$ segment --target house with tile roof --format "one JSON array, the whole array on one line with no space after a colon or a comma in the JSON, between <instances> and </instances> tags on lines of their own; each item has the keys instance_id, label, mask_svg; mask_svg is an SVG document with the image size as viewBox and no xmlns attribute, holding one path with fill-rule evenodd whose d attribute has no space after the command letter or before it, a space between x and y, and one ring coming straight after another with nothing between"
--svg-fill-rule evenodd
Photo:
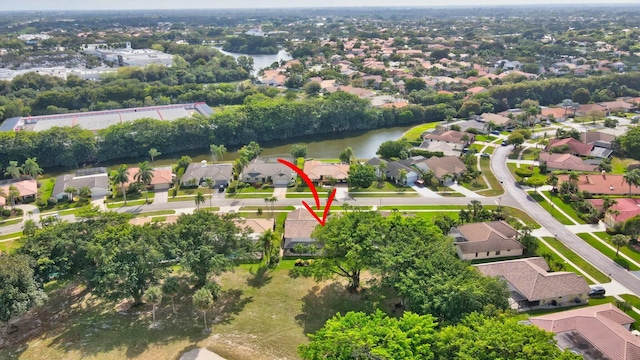
<instances>
[{"instance_id":1,"label":"house with tile roof","mask_svg":"<svg viewBox=\"0 0 640 360\"><path fill-rule=\"evenodd\" d=\"M37 181L31 178L22 178L20 179L12 179L0 182L0 190L2 190L4 194L8 195L10 190L11 186L15 187L18 191L19 195L17 200L21 202L33 200L37 195L38 190ZM5 197L0 196L0 206L7 206Z\"/></svg>"},{"instance_id":2,"label":"house with tile roof","mask_svg":"<svg viewBox=\"0 0 640 360\"><path fill-rule=\"evenodd\" d=\"M454 143L464 145L472 143L475 139L475 135L472 134L454 130L434 130L423 135L424 140L441 142L450 143Z\"/></svg>"},{"instance_id":3,"label":"house with tile roof","mask_svg":"<svg viewBox=\"0 0 640 360\"><path fill-rule=\"evenodd\" d=\"M608 228L615 228L616 224L621 224L632 217L640 215L640 199L636 198L616 198L616 203L609 208L610 211L605 212L603 221ZM600 199L588 199L597 209L599 204L596 200L603 201Z\"/></svg>"},{"instance_id":4,"label":"house with tile roof","mask_svg":"<svg viewBox=\"0 0 640 360\"><path fill-rule=\"evenodd\" d=\"M295 181L296 173L290 168L279 162L268 162L263 159L255 159L244 168L240 176L240 180L247 183L265 183L263 184L271 183L275 185L287 185Z\"/></svg>"},{"instance_id":5,"label":"house with tile roof","mask_svg":"<svg viewBox=\"0 0 640 360\"><path fill-rule=\"evenodd\" d=\"M269 230L274 230L275 224L274 219L252 218L234 218L234 222L238 228L247 230L250 232L249 237L255 244L258 240L262 234Z\"/></svg>"},{"instance_id":6,"label":"house with tile roof","mask_svg":"<svg viewBox=\"0 0 640 360\"><path fill-rule=\"evenodd\" d=\"M478 118L476 118L480 121L486 123L493 122L496 126L498 128L504 128L510 126L514 124L514 120L508 118L508 117L497 114L489 113L484 113Z\"/></svg>"},{"instance_id":7,"label":"house with tile roof","mask_svg":"<svg viewBox=\"0 0 640 360\"><path fill-rule=\"evenodd\" d=\"M78 190L84 187L88 187L91 191L92 198L105 196L109 193L110 189L109 177L106 168L95 168L96 172L94 173L85 174L81 172L74 174L65 174L57 177L52 192L52 197L54 197L58 200L68 198L68 193L65 192L65 189L72 187ZM132 178L131 173L129 173L129 177Z\"/></svg>"},{"instance_id":8,"label":"house with tile roof","mask_svg":"<svg viewBox=\"0 0 640 360\"><path fill-rule=\"evenodd\" d=\"M311 235L318 224L317 220L306 209L300 208L288 213L284 225L284 230L282 247L284 251L285 256L305 255L303 254L299 254L294 251L295 246L299 244L307 246L313 245L320 249L321 246Z\"/></svg>"},{"instance_id":9,"label":"house with tile roof","mask_svg":"<svg viewBox=\"0 0 640 360\"><path fill-rule=\"evenodd\" d=\"M314 160L310 160L305 162L303 170L313 183L320 183L331 180L335 180L340 183L344 183L347 181L349 168L349 164L339 163L326 163Z\"/></svg>"},{"instance_id":10,"label":"house with tile roof","mask_svg":"<svg viewBox=\"0 0 640 360\"><path fill-rule=\"evenodd\" d=\"M635 320L610 303L548 314L530 318L528 322L542 329L555 333L555 339L559 348L568 349L577 354L582 355L585 360L608 359L615 360L633 360L640 359L640 337L633 334L630 330L631 325Z\"/></svg>"},{"instance_id":11,"label":"house with tile roof","mask_svg":"<svg viewBox=\"0 0 640 360\"><path fill-rule=\"evenodd\" d=\"M461 259L466 260L519 256L523 254L524 246L517 240L518 232L505 221L491 221L493 222L471 223L462 225L452 228L448 236L454 237L454 243L458 255Z\"/></svg>"},{"instance_id":12,"label":"house with tile roof","mask_svg":"<svg viewBox=\"0 0 640 360\"><path fill-rule=\"evenodd\" d=\"M546 164L548 170L552 171L559 170L586 172L594 172L598 170L598 165L588 164L583 159L571 154L550 153L546 152L541 152L538 159L540 164Z\"/></svg>"},{"instance_id":13,"label":"house with tile roof","mask_svg":"<svg viewBox=\"0 0 640 360\"><path fill-rule=\"evenodd\" d=\"M593 195L622 195L629 194L640 195L640 188L632 186L630 187L624 180L623 175L606 174L602 173L600 174L580 175L578 179L577 186L580 191L586 191ZM569 175L558 175L559 184L569 180Z\"/></svg>"},{"instance_id":14,"label":"house with tile roof","mask_svg":"<svg viewBox=\"0 0 640 360\"><path fill-rule=\"evenodd\" d=\"M546 151L551 152L551 151L558 152L563 149L567 148L561 152L565 153L569 153L578 156L589 156L594 146L591 144L587 144L575 139L571 137L561 139L551 139L545 149Z\"/></svg>"},{"instance_id":15,"label":"house with tile roof","mask_svg":"<svg viewBox=\"0 0 640 360\"><path fill-rule=\"evenodd\" d=\"M454 176L454 179L458 177L467 170L465 164L456 156L450 156L438 157L434 156L430 158L423 161L428 168L434 172L434 177L441 181L446 174L450 174Z\"/></svg>"},{"instance_id":16,"label":"house with tile roof","mask_svg":"<svg viewBox=\"0 0 640 360\"><path fill-rule=\"evenodd\" d=\"M165 190L170 188L173 182L173 174L171 169L152 169L152 177L150 185L153 189L158 190ZM139 172L139 167L131 167L128 169L129 177L129 181L124 184L126 190L130 184L136 182L136 177Z\"/></svg>"},{"instance_id":17,"label":"house with tile roof","mask_svg":"<svg viewBox=\"0 0 640 360\"><path fill-rule=\"evenodd\" d=\"M506 280L513 300L521 307L544 306L567 306L578 305L587 303L588 293L591 289L583 277L572 272L548 272L550 268L543 257L535 257L474 265L482 274L489 276L497 276Z\"/></svg>"},{"instance_id":18,"label":"house with tile roof","mask_svg":"<svg viewBox=\"0 0 640 360\"><path fill-rule=\"evenodd\" d=\"M208 164L206 160L204 160L198 163L190 163L180 180L183 186L191 186L196 185L201 186L206 180L207 178L212 179L215 187L221 186L227 186L232 179L232 164Z\"/></svg>"}]
</instances>

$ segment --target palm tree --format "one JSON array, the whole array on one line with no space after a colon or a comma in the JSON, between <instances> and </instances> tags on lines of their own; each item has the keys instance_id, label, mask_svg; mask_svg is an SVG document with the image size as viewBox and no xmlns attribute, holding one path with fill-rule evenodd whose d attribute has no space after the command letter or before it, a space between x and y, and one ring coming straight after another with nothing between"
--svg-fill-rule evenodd
<instances>
[{"instance_id":1,"label":"palm tree","mask_svg":"<svg viewBox=\"0 0 640 360\"><path fill-rule=\"evenodd\" d=\"M195 308L203 313L205 327L205 331L208 331L206 316L206 312L210 309L213 304L214 300L213 296L210 291L205 288L202 288L195 292L192 299Z\"/></svg>"},{"instance_id":2,"label":"palm tree","mask_svg":"<svg viewBox=\"0 0 640 360\"><path fill-rule=\"evenodd\" d=\"M626 245L628 241L627 237L625 235L621 234L617 234L612 236L611 240L612 244L616 246L617 250L616 251L616 257L618 256L620 247Z\"/></svg>"},{"instance_id":3,"label":"palm tree","mask_svg":"<svg viewBox=\"0 0 640 360\"><path fill-rule=\"evenodd\" d=\"M571 108L572 106L573 112L573 114L574 118L575 118L577 110L580 108L580 104L576 102L573 102Z\"/></svg>"},{"instance_id":4,"label":"palm tree","mask_svg":"<svg viewBox=\"0 0 640 360\"><path fill-rule=\"evenodd\" d=\"M565 119L567 115L567 110L570 108L572 108L573 102L571 99L564 99L561 106L562 107L565 109L564 115Z\"/></svg>"},{"instance_id":5,"label":"palm tree","mask_svg":"<svg viewBox=\"0 0 640 360\"><path fill-rule=\"evenodd\" d=\"M387 164L387 162L385 161L381 161L379 165L379 175L380 175L379 179L382 181L386 180Z\"/></svg>"},{"instance_id":6,"label":"palm tree","mask_svg":"<svg viewBox=\"0 0 640 360\"><path fill-rule=\"evenodd\" d=\"M623 175L623 179L622 184L627 183L629 186L629 196L631 193L631 189L632 185L636 187L640 185L640 169L632 169L634 170L629 170Z\"/></svg>"},{"instance_id":7,"label":"palm tree","mask_svg":"<svg viewBox=\"0 0 640 360\"><path fill-rule=\"evenodd\" d=\"M80 201L86 201L90 199L92 194L91 193L91 189L87 186L83 186L79 191L79 195Z\"/></svg>"},{"instance_id":8,"label":"palm tree","mask_svg":"<svg viewBox=\"0 0 640 360\"><path fill-rule=\"evenodd\" d=\"M149 153L152 163L154 163L154 159L159 156L161 155L161 151L160 153L156 148L151 148L149 151Z\"/></svg>"},{"instance_id":9,"label":"palm tree","mask_svg":"<svg viewBox=\"0 0 640 360\"><path fill-rule=\"evenodd\" d=\"M603 207L605 211L606 211L614 205L618 204L617 203L617 201L615 199L607 197L606 196L603 200Z\"/></svg>"},{"instance_id":10,"label":"palm tree","mask_svg":"<svg viewBox=\"0 0 640 360\"><path fill-rule=\"evenodd\" d=\"M205 182L207 185L208 190L209 192L210 208L212 208L212 188L214 184L214 181L210 178L205 178Z\"/></svg>"},{"instance_id":11,"label":"palm tree","mask_svg":"<svg viewBox=\"0 0 640 360\"><path fill-rule=\"evenodd\" d=\"M264 199L266 205L271 207L271 215L273 219L274 217L274 203L278 201L277 197L272 196Z\"/></svg>"},{"instance_id":12,"label":"palm tree","mask_svg":"<svg viewBox=\"0 0 640 360\"><path fill-rule=\"evenodd\" d=\"M264 264L266 265L270 264L271 260L271 255L273 251L278 244L279 238L276 233L269 229L260 236L259 240L259 244L261 244L262 248Z\"/></svg>"},{"instance_id":13,"label":"palm tree","mask_svg":"<svg viewBox=\"0 0 640 360\"><path fill-rule=\"evenodd\" d=\"M344 163L351 163L353 159L354 155L354 153L351 147L348 147L342 151L339 156L340 161Z\"/></svg>"},{"instance_id":14,"label":"palm tree","mask_svg":"<svg viewBox=\"0 0 640 360\"><path fill-rule=\"evenodd\" d=\"M20 196L20 192L19 191L14 185L10 185L8 193L6 198L10 203L13 211L14 208L15 210L15 207L17 200Z\"/></svg>"},{"instance_id":15,"label":"palm tree","mask_svg":"<svg viewBox=\"0 0 640 360\"><path fill-rule=\"evenodd\" d=\"M178 294L180 287L180 283L178 278L174 276L171 276L166 279L162 285L162 290L163 294L171 298L172 304L172 309L174 313L176 312L175 307L174 301L174 297Z\"/></svg>"},{"instance_id":16,"label":"palm tree","mask_svg":"<svg viewBox=\"0 0 640 360\"><path fill-rule=\"evenodd\" d=\"M120 184L122 191L125 206L126 204L126 190L124 186L129 180L129 174L127 166L124 163L111 173L111 181L115 184Z\"/></svg>"},{"instance_id":17,"label":"palm tree","mask_svg":"<svg viewBox=\"0 0 640 360\"><path fill-rule=\"evenodd\" d=\"M5 200L4 204L1 205L0 210L0 217L2 217L2 209L6 204L8 200L8 196L4 189L0 187L0 197L4 198Z\"/></svg>"},{"instance_id":18,"label":"palm tree","mask_svg":"<svg viewBox=\"0 0 640 360\"><path fill-rule=\"evenodd\" d=\"M558 184L559 180L558 176L554 173L551 173L547 178L547 184L551 185L553 189L556 189Z\"/></svg>"},{"instance_id":19,"label":"palm tree","mask_svg":"<svg viewBox=\"0 0 640 360\"><path fill-rule=\"evenodd\" d=\"M27 158L24 163L22 167L23 173L30 176L35 179L37 179L38 175L42 174L43 170L38 164L35 157L33 158Z\"/></svg>"},{"instance_id":20,"label":"palm tree","mask_svg":"<svg viewBox=\"0 0 640 360\"><path fill-rule=\"evenodd\" d=\"M407 177L407 171L404 169L400 169L398 173L398 179L401 185L406 185Z\"/></svg>"},{"instance_id":21,"label":"palm tree","mask_svg":"<svg viewBox=\"0 0 640 360\"><path fill-rule=\"evenodd\" d=\"M198 191L196 195L194 200L196 204L198 210L199 210L199 206L205 202L205 198L202 192L200 191Z\"/></svg>"},{"instance_id":22,"label":"palm tree","mask_svg":"<svg viewBox=\"0 0 640 360\"><path fill-rule=\"evenodd\" d=\"M26 221L25 221L23 225L23 229L22 233L26 236L30 236L34 234L38 230L38 226L35 222L35 221L30 219Z\"/></svg>"},{"instance_id":23,"label":"palm tree","mask_svg":"<svg viewBox=\"0 0 640 360\"><path fill-rule=\"evenodd\" d=\"M572 170L569 174L569 182L574 183L572 184L577 184L579 179L579 174L577 172L573 171Z\"/></svg>"},{"instance_id":24,"label":"palm tree","mask_svg":"<svg viewBox=\"0 0 640 360\"><path fill-rule=\"evenodd\" d=\"M79 193L78 189L72 186L69 186L64 189L64 192L69 195L69 202L73 202L74 195Z\"/></svg>"},{"instance_id":25,"label":"palm tree","mask_svg":"<svg viewBox=\"0 0 640 360\"><path fill-rule=\"evenodd\" d=\"M496 126L495 122L491 121L490 121L484 125L488 134L490 134L496 127Z\"/></svg>"},{"instance_id":26,"label":"palm tree","mask_svg":"<svg viewBox=\"0 0 640 360\"><path fill-rule=\"evenodd\" d=\"M151 183L154 176L153 169L149 165L147 160L138 164L139 169L137 173L134 175L134 179L138 182L144 184L146 199L146 203L148 203L148 187Z\"/></svg>"},{"instance_id":27,"label":"palm tree","mask_svg":"<svg viewBox=\"0 0 640 360\"><path fill-rule=\"evenodd\" d=\"M226 146L222 145L218 145L212 144L210 145L210 149L212 156L212 161L222 161L223 157L227 152Z\"/></svg>"},{"instance_id":28,"label":"palm tree","mask_svg":"<svg viewBox=\"0 0 640 360\"><path fill-rule=\"evenodd\" d=\"M155 324L156 320L155 314L156 306L160 304L162 299L162 293L161 288L157 286L153 286L148 289L147 290L144 294L144 301L152 304L153 324Z\"/></svg>"},{"instance_id":29,"label":"palm tree","mask_svg":"<svg viewBox=\"0 0 640 360\"><path fill-rule=\"evenodd\" d=\"M20 177L23 172L21 167L19 166L17 161L9 161L9 165L5 170L5 176L9 176L14 179L16 179Z\"/></svg>"}]
</instances>

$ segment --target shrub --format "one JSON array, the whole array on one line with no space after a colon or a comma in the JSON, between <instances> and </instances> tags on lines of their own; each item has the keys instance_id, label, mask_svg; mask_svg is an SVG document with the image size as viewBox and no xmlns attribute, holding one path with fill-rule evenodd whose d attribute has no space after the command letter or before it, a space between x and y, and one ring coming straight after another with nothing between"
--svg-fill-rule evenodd
<instances>
[{"instance_id":1,"label":"shrub","mask_svg":"<svg viewBox=\"0 0 640 360\"><path fill-rule=\"evenodd\" d=\"M55 206L58 202L58 200L54 197L52 196L47 199L47 204L50 206Z\"/></svg>"},{"instance_id":2,"label":"shrub","mask_svg":"<svg viewBox=\"0 0 640 360\"><path fill-rule=\"evenodd\" d=\"M269 184L263 184L261 188L263 189L267 189L271 187L270 186Z\"/></svg>"},{"instance_id":3,"label":"shrub","mask_svg":"<svg viewBox=\"0 0 640 360\"><path fill-rule=\"evenodd\" d=\"M227 192L231 194L231 193L235 193L238 186L238 182L234 180L229 185L227 189Z\"/></svg>"},{"instance_id":4,"label":"shrub","mask_svg":"<svg viewBox=\"0 0 640 360\"><path fill-rule=\"evenodd\" d=\"M35 203L37 207L42 208L46 207L47 206L47 202L46 200L41 198L37 198Z\"/></svg>"},{"instance_id":5,"label":"shrub","mask_svg":"<svg viewBox=\"0 0 640 360\"><path fill-rule=\"evenodd\" d=\"M23 214L23 209L17 208L13 210L13 214L16 216L22 216Z\"/></svg>"},{"instance_id":6,"label":"shrub","mask_svg":"<svg viewBox=\"0 0 640 360\"><path fill-rule=\"evenodd\" d=\"M5 209L3 210L2 211L2 215L3 217L7 217L11 216L11 212L12 213L10 209Z\"/></svg>"},{"instance_id":7,"label":"shrub","mask_svg":"<svg viewBox=\"0 0 640 360\"><path fill-rule=\"evenodd\" d=\"M262 184L263 186L262 182L257 182L253 184L253 186L255 189L259 189L262 188Z\"/></svg>"}]
</instances>

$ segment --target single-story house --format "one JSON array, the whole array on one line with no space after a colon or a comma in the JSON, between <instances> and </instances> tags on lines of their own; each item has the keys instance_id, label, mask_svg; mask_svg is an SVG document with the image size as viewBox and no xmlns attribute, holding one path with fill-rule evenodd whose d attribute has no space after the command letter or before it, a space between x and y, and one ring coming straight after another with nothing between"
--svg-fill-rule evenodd
<instances>
[{"instance_id":1,"label":"single-story house","mask_svg":"<svg viewBox=\"0 0 640 360\"><path fill-rule=\"evenodd\" d=\"M420 150L424 150L432 152L442 152L446 156L460 156L462 152L464 145L457 143L449 143L436 141L424 140L417 149Z\"/></svg>"},{"instance_id":2,"label":"single-story house","mask_svg":"<svg viewBox=\"0 0 640 360\"><path fill-rule=\"evenodd\" d=\"M476 120L478 120L485 123L493 122L497 128L503 128L508 127L514 124L514 120L509 119L508 117L496 114L490 113L484 113Z\"/></svg>"},{"instance_id":3,"label":"single-story house","mask_svg":"<svg viewBox=\"0 0 640 360\"><path fill-rule=\"evenodd\" d=\"M52 196L59 200L68 198L68 193L64 192L66 188L72 187L78 190L86 186L91 190L92 197L102 197L107 195L110 191L109 177L105 168L99 168L93 173L89 173L79 172L75 174L67 174L58 176L52 192Z\"/></svg>"},{"instance_id":4,"label":"single-story house","mask_svg":"<svg viewBox=\"0 0 640 360\"><path fill-rule=\"evenodd\" d=\"M462 146L472 143L475 139L475 135L470 133L452 130L434 130L434 131L427 133L422 136L425 141L435 141L449 143L454 143L464 145Z\"/></svg>"},{"instance_id":5,"label":"single-story house","mask_svg":"<svg viewBox=\"0 0 640 360\"><path fill-rule=\"evenodd\" d=\"M472 128L480 132L484 133L488 132L487 131L486 123L473 119L469 120L457 122L456 121L456 125L460 126L461 131L462 131L466 132L467 130Z\"/></svg>"},{"instance_id":6,"label":"single-story house","mask_svg":"<svg viewBox=\"0 0 640 360\"><path fill-rule=\"evenodd\" d=\"M196 185L201 186L207 178L213 180L213 185L217 187L221 185L227 186L232 179L233 173L232 164L208 164L206 160L204 160L198 163L192 163L188 166L181 179L181 183L183 186Z\"/></svg>"},{"instance_id":7,"label":"single-story house","mask_svg":"<svg viewBox=\"0 0 640 360\"><path fill-rule=\"evenodd\" d=\"M283 245L284 255L288 256L305 255L294 253L294 247L299 244L309 246L313 245L320 249L321 245L315 239L311 238L311 234L319 224L312 214L309 213L307 209L300 208L288 213L284 224Z\"/></svg>"},{"instance_id":8,"label":"single-story house","mask_svg":"<svg viewBox=\"0 0 640 360\"><path fill-rule=\"evenodd\" d=\"M640 195L640 188L633 186L629 190L629 185L624 180L623 175L603 174L580 175L578 179L577 186L580 191L586 191L594 195L622 195L629 194ZM558 175L559 184L570 180L568 175Z\"/></svg>"},{"instance_id":9,"label":"single-story house","mask_svg":"<svg viewBox=\"0 0 640 360\"><path fill-rule=\"evenodd\" d=\"M578 305L587 303L588 295L590 288L586 281L583 277L572 272L555 272L549 273L549 267L544 258L540 257L529 258L503 261L491 263L474 265L482 274L489 276L499 276L506 280L513 299L522 307L540 306L563 306Z\"/></svg>"},{"instance_id":10,"label":"single-story house","mask_svg":"<svg viewBox=\"0 0 640 360\"><path fill-rule=\"evenodd\" d=\"M11 186L15 187L18 191L19 195L17 200L21 202L34 200L37 195L38 189L37 185L37 181L31 178L24 178L20 179L13 179L0 182L0 189L5 193L3 194L9 195L10 188ZM0 196L0 206L9 205L4 197Z\"/></svg>"},{"instance_id":11,"label":"single-story house","mask_svg":"<svg viewBox=\"0 0 640 360\"><path fill-rule=\"evenodd\" d=\"M550 153L546 152L541 152L539 155L539 160L540 164L546 164L548 170L552 171L557 170L563 170L585 172L594 172L598 170L598 165L593 165L586 163L583 159L571 154Z\"/></svg>"},{"instance_id":12,"label":"single-story house","mask_svg":"<svg viewBox=\"0 0 640 360\"><path fill-rule=\"evenodd\" d=\"M616 203L609 208L610 211L605 212L603 221L608 228L613 228L618 224L620 224L631 218L640 214L640 199L636 198L619 198L615 199ZM603 211L603 199L589 199L588 201L592 203L596 208L602 208Z\"/></svg>"},{"instance_id":13,"label":"single-story house","mask_svg":"<svg viewBox=\"0 0 640 360\"><path fill-rule=\"evenodd\" d=\"M447 174L451 174L456 178L467 170L465 164L458 158L460 157L452 156L436 157L434 156L424 161L428 168L433 171L436 179L441 180Z\"/></svg>"},{"instance_id":14,"label":"single-story house","mask_svg":"<svg viewBox=\"0 0 640 360\"><path fill-rule=\"evenodd\" d=\"M412 163L409 159L405 160L391 161L387 163L387 167L386 176L388 179L392 180L397 184L402 183L403 185L412 184L421 177L419 171L412 167ZM400 174L401 170L405 170L405 179L402 181L400 181Z\"/></svg>"},{"instance_id":15,"label":"single-story house","mask_svg":"<svg viewBox=\"0 0 640 360\"><path fill-rule=\"evenodd\" d=\"M349 164L339 163L327 163L312 160L304 162L304 171L313 183L319 183L333 179L340 183L344 183L347 181L349 168Z\"/></svg>"},{"instance_id":16,"label":"single-story house","mask_svg":"<svg viewBox=\"0 0 640 360\"><path fill-rule=\"evenodd\" d=\"M524 247L517 239L519 233L505 221L491 221L493 222L471 223L462 225L452 228L449 234L454 240L458 255L461 259L466 260L493 258L523 255Z\"/></svg>"},{"instance_id":17,"label":"single-story house","mask_svg":"<svg viewBox=\"0 0 640 360\"><path fill-rule=\"evenodd\" d=\"M173 183L173 174L171 169L153 169L152 174L153 176L149 185L156 190L165 190L170 188ZM129 177L129 181L124 184L125 189L132 183L136 182L136 177L139 171L139 167L132 167L128 169Z\"/></svg>"},{"instance_id":18,"label":"single-story house","mask_svg":"<svg viewBox=\"0 0 640 360\"><path fill-rule=\"evenodd\" d=\"M280 162L266 162L256 159L246 166L243 170L240 177L241 181L248 183L271 183L274 185L287 185L295 181L296 175L295 171Z\"/></svg>"},{"instance_id":19,"label":"single-story house","mask_svg":"<svg viewBox=\"0 0 640 360\"><path fill-rule=\"evenodd\" d=\"M548 121L551 117L556 121L562 122L566 120L567 116L573 113L567 109L560 107L552 107L554 108L547 107L543 107L540 111L540 117Z\"/></svg>"},{"instance_id":20,"label":"single-story house","mask_svg":"<svg viewBox=\"0 0 640 360\"><path fill-rule=\"evenodd\" d=\"M581 141L588 144L592 144L594 146L592 150L589 155L592 157L603 158L608 158L613 152L614 147L613 142L615 140L615 136L611 134L598 131L591 131L587 132L581 133Z\"/></svg>"},{"instance_id":21,"label":"single-story house","mask_svg":"<svg viewBox=\"0 0 640 360\"><path fill-rule=\"evenodd\" d=\"M257 242L261 235L268 230L274 230L275 224L274 219L250 218L235 218L234 222L238 228L242 229L246 229L250 231L249 237L252 241Z\"/></svg>"},{"instance_id":22,"label":"single-story house","mask_svg":"<svg viewBox=\"0 0 640 360\"><path fill-rule=\"evenodd\" d=\"M562 151L565 153L569 153L578 156L589 156L593 148L593 144L587 144L573 138L570 137L562 139L551 139L545 149L545 150L549 152L555 148L567 147L566 151Z\"/></svg>"},{"instance_id":23,"label":"single-story house","mask_svg":"<svg viewBox=\"0 0 640 360\"><path fill-rule=\"evenodd\" d=\"M544 330L555 333L555 339L559 348L568 349L588 359L636 360L640 358L640 338L630 331L631 325L635 320L611 303L596 305L529 318L529 322Z\"/></svg>"}]
</instances>

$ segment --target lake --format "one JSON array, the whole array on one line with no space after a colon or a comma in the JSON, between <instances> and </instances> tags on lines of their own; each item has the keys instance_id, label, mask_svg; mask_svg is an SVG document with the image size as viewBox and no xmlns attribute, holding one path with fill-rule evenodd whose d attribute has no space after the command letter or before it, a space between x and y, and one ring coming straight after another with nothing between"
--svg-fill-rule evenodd
<instances>
[{"instance_id":1,"label":"lake","mask_svg":"<svg viewBox=\"0 0 640 360\"><path fill-rule=\"evenodd\" d=\"M223 54L232 56L237 59L240 56L251 56L254 60L254 70L253 75L256 75L259 70L265 68L270 67L272 63L278 61L283 60L287 61L293 59L284 49L280 49L280 50L277 54L269 55L255 55L236 53L232 53L222 50L222 47L214 47L223 53Z\"/></svg>"}]
</instances>

